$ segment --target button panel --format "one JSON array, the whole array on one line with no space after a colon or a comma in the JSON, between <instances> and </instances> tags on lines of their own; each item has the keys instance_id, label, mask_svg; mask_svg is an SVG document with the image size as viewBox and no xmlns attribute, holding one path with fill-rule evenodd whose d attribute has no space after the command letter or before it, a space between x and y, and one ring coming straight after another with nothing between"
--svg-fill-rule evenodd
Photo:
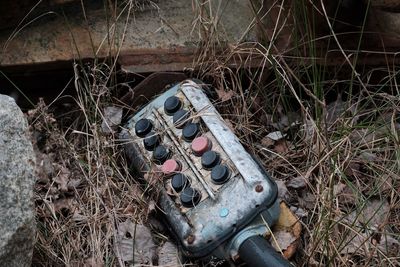
<instances>
[{"instance_id":1,"label":"button panel","mask_svg":"<svg viewBox=\"0 0 400 267\"><path fill-rule=\"evenodd\" d=\"M151 173L158 173L164 176L161 180L167 192L184 214L206 199L215 199L220 189L233 177L238 175L233 164L211 132L207 128L201 119L201 112L196 113L183 93L179 92L174 96L168 97L160 108L149 110L135 123L135 136L142 141L144 155L154 164L151 168Z\"/></svg>"},{"instance_id":2,"label":"button panel","mask_svg":"<svg viewBox=\"0 0 400 267\"><path fill-rule=\"evenodd\" d=\"M207 256L232 236L239 229L244 229L252 218L257 218L258 213L268 210L268 224L275 222L279 215L279 206L276 186L267 173L245 149L210 101L200 85L189 79L172 87L152 100L132 117L120 134L129 161L138 172L139 176L146 180L158 197L158 205L171 224L171 228L179 240L186 255L197 257ZM136 131L134 126L142 119L150 120L152 126L150 130L138 124ZM159 137L152 140L150 133ZM193 237L194 242L189 241L188 237ZM181 117L186 119L179 124Z\"/></svg>"}]
</instances>

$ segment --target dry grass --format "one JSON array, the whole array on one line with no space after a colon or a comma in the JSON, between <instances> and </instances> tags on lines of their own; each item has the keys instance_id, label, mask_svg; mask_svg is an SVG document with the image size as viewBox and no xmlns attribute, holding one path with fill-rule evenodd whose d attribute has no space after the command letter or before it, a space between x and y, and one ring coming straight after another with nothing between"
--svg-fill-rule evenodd
<instances>
[{"instance_id":1,"label":"dry grass","mask_svg":"<svg viewBox=\"0 0 400 267\"><path fill-rule=\"evenodd\" d=\"M192 74L210 83L217 91L215 105L249 150L259 155L270 174L288 185L294 178L301 177L306 184L300 188L290 188L284 200L295 210L304 212L301 219L304 231L294 262L300 266L399 266L400 212L399 182L400 178L400 93L396 82L397 68L364 69L356 75L356 66L347 60L341 71L316 63L315 36L309 30L285 51L296 51L296 47L307 52L288 57L273 43L243 44L221 51L224 38L218 29L218 17L209 16L210 1L193 1L197 16L194 20L193 32L198 34L202 41ZM97 63L91 67L74 66L76 95L74 104L57 113L51 111L55 108L42 103L28 114L39 156L44 164L40 169L43 180L38 181L36 199L39 229L34 264L42 266L107 266L125 266L114 246L119 222L129 219L145 223L149 212L148 201L127 166L113 135L104 135L100 130L103 108L113 102L116 94L115 65ZM273 41L286 33L284 25L290 21L280 7L276 24L272 31ZM279 140L271 140L265 136L274 131L279 131L287 137ZM242 69L229 68L228 59L239 58ZM258 58L261 68L251 68L252 58ZM257 15L251 27L259 26L260 19ZM333 38L333 42L339 42L333 31L326 38ZM158 233L157 237L161 242L166 238ZM255 12L263 7L254 4ZM382 79L373 78L378 71ZM349 53L339 46L341 53Z\"/></svg>"}]
</instances>

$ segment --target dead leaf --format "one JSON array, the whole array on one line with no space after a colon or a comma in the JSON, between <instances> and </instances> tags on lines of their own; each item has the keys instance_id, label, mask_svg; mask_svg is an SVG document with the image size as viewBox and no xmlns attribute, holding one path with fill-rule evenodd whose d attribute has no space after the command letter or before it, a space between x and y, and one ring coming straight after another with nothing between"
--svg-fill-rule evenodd
<instances>
[{"instance_id":1,"label":"dead leaf","mask_svg":"<svg viewBox=\"0 0 400 267\"><path fill-rule=\"evenodd\" d=\"M357 162L353 161L349 161L351 162L346 166L344 170L344 174L347 176L354 176L358 174L356 173L359 173L361 168L361 164Z\"/></svg>"},{"instance_id":2,"label":"dead leaf","mask_svg":"<svg viewBox=\"0 0 400 267\"><path fill-rule=\"evenodd\" d=\"M278 153L280 154L284 154L289 151L288 146L288 141L287 141L283 139L277 141L276 140L275 145L273 150Z\"/></svg>"},{"instance_id":3,"label":"dead leaf","mask_svg":"<svg viewBox=\"0 0 400 267\"><path fill-rule=\"evenodd\" d=\"M361 160L364 160L368 162L373 162L377 160L378 160L378 158L376 154L365 151L362 151L359 156Z\"/></svg>"},{"instance_id":4,"label":"dead leaf","mask_svg":"<svg viewBox=\"0 0 400 267\"><path fill-rule=\"evenodd\" d=\"M296 112L288 112L287 114L283 115L279 118L278 122L270 124L276 129L281 131L285 131L289 129L289 128L298 124L301 118L300 114Z\"/></svg>"},{"instance_id":5,"label":"dead leaf","mask_svg":"<svg viewBox=\"0 0 400 267\"><path fill-rule=\"evenodd\" d=\"M278 189L278 198L282 200L287 201L290 199L289 192L284 182L280 180L276 180L275 182L276 182Z\"/></svg>"},{"instance_id":6,"label":"dead leaf","mask_svg":"<svg viewBox=\"0 0 400 267\"><path fill-rule=\"evenodd\" d=\"M316 204L316 199L315 195L312 194L308 192L303 196L298 198L299 205L307 210L312 210Z\"/></svg>"},{"instance_id":7,"label":"dead leaf","mask_svg":"<svg viewBox=\"0 0 400 267\"><path fill-rule=\"evenodd\" d=\"M232 90L217 89L216 91L219 99L223 102L232 99L235 94L236 93Z\"/></svg>"},{"instance_id":8,"label":"dead leaf","mask_svg":"<svg viewBox=\"0 0 400 267\"><path fill-rule=\"evenodd\" d=\"M343 183L340 183L340 182L336 185L334 185L333 192L333 193L337 198L340 206L341 205L347 206L350 205L354 205L356 201L356 197L350 187Z\"/></svg>"},{"instance_id":9,"label":"dead leaf","mask_svg":"<svg viewBox=\"0 0 400 267\"><path fill-rule=\"evenodd\" d=\"M60 168L58 174L57 172L57 176L52 180L57 184L58 184L58 187L61 192L67 192L68 190L68 185L70 174L70 172L66 167L62 166L59 165Z\"/></svg>"},{"instance_id":10,"label":"dead leaf","mask_svg":"<svg viewBox=\"0 0 400 267\"><path fill-rule=\"evenodd\" d=\"M273 146L275 142L275 141L270 138L266 136L261 139L261 143L264 148L268 148L273 147Z\"/></svg>"},{"instance_id":11,"label":"dead leaf","mask_svg":"<svg viewBox=\"0 0 400 267\"><path fill-rule=\"evenodd\" d=\"M281 131L274 131L276 132L272 132L267 135L267 137L273 140L273 141L277 141L285 137L286 135L287 134L282 134Z\"/></svg>"},{"instance_id":12,"label":"dead leaf","mask_svg":"<svg viewBox=\"0 0 400 267\"><path fill-rule=\"evenodd\" d=\"M360 255L372 254L370 253L376 254L378 249L388 256L398 256L400 253L400 242L392 236L390 232L383 227L386 223L389 215L390 209L387 201L375 199L376 200L367 200L365 204L357 210L355 210L342 218L338 218L339 224L336 228L337 234L336 238L343 239L345 241L341 243L346 245L341 250L341 254L352 254L356 253Z\"/></svg>"},{"instance_id":13,"label":"dead leaf","mask_svg":"<svg viewBox=\"0 0 400 267\"><path fill-rule=\"evenodd\" d=\"M74 190L80 186L83 182L83 180L79 178L73 178L68 181L67 186L69 190Z\"/></svg>"},{"instance_id":14,"label":"dead leaf","mask_svg":"<svg viewBox=\"0 0 400 267\"><path fill-rule=\"evenodd\" d=\"M284 202L280 202L280 207L281 211L278 220L271 230L277 242L276 243L272 237L271 239L271 243L274 247L274 248L278 250L278 245L283 250L283 254L285 258L289 259L296 251L297 247L298 246L302 228L301 224L298 219L290 210Z\"/></svg>"},{"instance_id":15,"label":"dead leaf","mask_svg":"<svg viewBox=\"0 0 400 267\"><path fill-rule=\"evenodd\" d=\"M363 224L372 226L376 227L380 226L380 224L384 223L388 218L390 210L389 204L387 200L383 200L375 199L376 200L371 200L366 203L362 209L358 218L359 222L363 223Z\"/></svg>"},{"instance_id":16,"label":"dead leaf","mask_svg":"<svg viewBox=\"0 0 400 267\"><path fill-rule=\"evenodd\" d=\"M282 251L285 250L297 239L292 233L284 231L276 231L278 232L274 232L274 237L279 245L279 247ZM275 250L276 249L279 251L278 247L276 246Z\"/></svg>"},{"instance_id":17,"label":"dead leaf","mask_svg":"<svg viewBox=\"0 0 400 267\"><path fill-rule=\"evenodd\" d=\"M55 215L64 211L69 213L74 212L76 204L76 203L73 198L64 198L60 199L57 199L51 202L50 201L46 201L46 205L44 209L44 217L51 217L51 216L55 217Z\"/></svg>"},{"instance_id":18,"label":"dead leaf","mask_svg":"<svg viewBox=\"0 0 400 267\"><path fill-rule=\"evenodd\" d=\"M306 119L304 124L303 124L301 128L304 136L305 141L312 141L316 133L317 131L318 133L317 127L314 121L307 119Z\"/></svg>"},{"instance_id":19,"label":"dead leaf","mask_svg":"<svg viewBox=\"0 0 400 267\"><path fill-rule=\"evenodd\" d=\"M286 186L289 188L298 189L306 187L306 179L304 177L300 176L290 179L286 184Z\"/></svg>"},{"instance_id":20,"label":"dead leaf","mask_svg":"<svg viewBox=\"0 0 400 267\"><path fill-rule=\"evenodd\" d=\"M37 149L33 149L35 150L36 162L36 169L35 169L37 180L40 183L47 183L51 180L50 179L54 174L54 168L52 164L53 161L52 156L44 153L42 153Z\"/></svg>"},{"instance_id":21,"label":"dead leaf","mask_svg":"<svg viewBox=\"0 0 400 267\"><path fill-rule=\"evenodd\" d=\"M294 212L297 217L302 218L307 216L308 214L308 212L307 212L301 208L293 206L291 206L290 209L293 213Z\"/></svg>"},{"instance_id":22,"label":"dead leaf","mask_svg":"<svg viewBox=\"0 0 400 267\"><path fill-rule=\"evenodd\" d=\"M118 125L121 123L123 112L122 108L117 107L113 106L109 106L109 107L104 108L104 118L101 127L103 133L109 134L115 131Z\"/></svg>"},{"instance_id":23,"label":"dead leaf","mask_svg":"<svg viewBox=\"0 0 400 267\"><path fill-rule=\"evenodd\" d=\"M182 265L179 256L177 248L174 244L168 241L162 245L162 246L158 253L158 264L159 266L170 267L175 267L180 266Z\"/></svg>"},{"instance_id":24,"label":"dead leaf","mask_svg":"<svg viewBox=\"0 0 400 267\"><path fill-rule=\"evenodd\" d=\"M331 103L326 106L326 113L325 117L327 126L329 127L335 123L341 116L344 111L346 111L348 104L341 99L341 95L339 94L336 100L337 101L335 101Z\"/></svg>"},{"instance_id":25,"label":"dead leaf","mask_svg":"<svg viewBox=\"0 0 400 267\"><path fill-rule=\"evenodd\" d=\"M115 248L116 254L120 256L123 261L129 262L133 262L134 264L139 266L147 264L147 265L151 265L155 263L157 257L156 252L156 246L152 238L151 232L148 228L143 225L135 224L129 219L124 222L119 224L118 226L117 243Z\"/></svg>"}]
</instances>

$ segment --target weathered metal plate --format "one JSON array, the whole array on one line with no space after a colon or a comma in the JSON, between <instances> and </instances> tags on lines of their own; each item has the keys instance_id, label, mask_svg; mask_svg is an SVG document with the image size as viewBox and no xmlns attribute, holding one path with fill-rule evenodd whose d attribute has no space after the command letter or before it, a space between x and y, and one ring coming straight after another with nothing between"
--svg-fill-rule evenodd
<instances>
[{"instance_id":1,"label":"weathered metal plate","mask_svg":"<svg viewBox=\"0 0 400 267\"><path fill-rule=\"evenodd\" d=\"M202 6L202 14L199 8L193 6L193 1L181 0L168 1L161 0L152 5L148 5L141 11L131 11L128 19L128 6L122 13L123 5L115 13L121 15L116 22L108 5L104 5L101 1L85 1L85 14L80 3L71 4L61 10L58 6L57 12L48 12L28 25L24 23L16 35L12 35L12 31L0 32L0 63L2 67L64 61L86 58L100 58L119 55L119 62L127 70L134 72L181 71L186 67L192 67L194 53L204 29L200 29L198 20L208 20L210 16L217 19L201 24L210 27L218 27L218 40L233 44L243 41L255 41L255 35L253 31L246 31L252 21L253 13L247 0L233 1L226 0L210 1Z\"/></svg>"}]
</instances>

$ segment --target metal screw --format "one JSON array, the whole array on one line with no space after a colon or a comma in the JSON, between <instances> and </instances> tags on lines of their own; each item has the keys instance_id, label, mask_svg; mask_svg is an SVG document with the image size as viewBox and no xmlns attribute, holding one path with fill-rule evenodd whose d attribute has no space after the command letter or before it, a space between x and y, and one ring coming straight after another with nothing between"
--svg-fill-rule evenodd
<instances>
[{"instance_id":1,"label":"metal screw","mask_svg":"<svg viewBox=\"0 0 400 267\"><path fill-rule=\"evenodd\" d=\"M258 193L263 191L263 186L262 185L258 185L255 187L255 191L258 192Z\"/></svg>"},{"instance_id":2,"label":"metal screw","mask_svg":"<svg viewBox=\"0 0 400 267\"><path fill-rule=\"evenodd\" d=\"M189 235L186 239L186 240L188 243L189 244L193 244L194 240L195 240L195 236L193 235Z\"/></svg>"}]
</instances>

